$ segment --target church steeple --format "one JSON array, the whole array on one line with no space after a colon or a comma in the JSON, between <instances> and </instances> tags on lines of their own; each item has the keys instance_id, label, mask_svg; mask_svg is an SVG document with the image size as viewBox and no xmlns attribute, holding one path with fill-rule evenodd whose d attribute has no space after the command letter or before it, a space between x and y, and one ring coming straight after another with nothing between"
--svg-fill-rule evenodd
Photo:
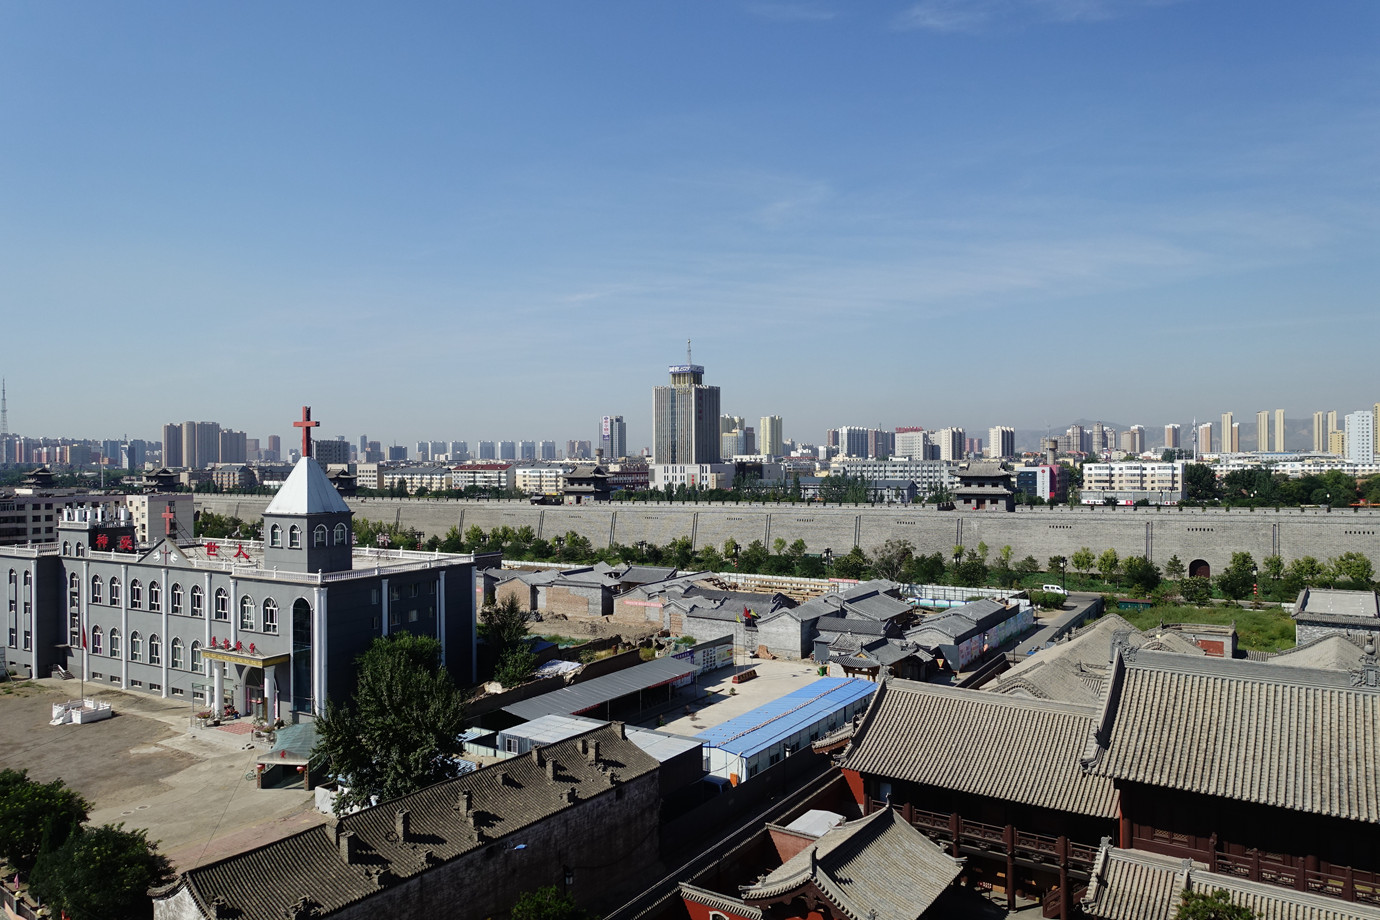
<instances>
[{"instance_id":1,"label":"church steeple","mask_svg":"<svg viewBox=\"0 0 1380 920\"><path fill-rule=\"evenodd\" d=\"M293 425L303 428L303 455L264 512L265 566L281 570L312 573L346 571L352 568L352 512L319 465L310 455L310 428L320 424L310 421L310 407L303 407L303 420Z\"/></svg>"}]
</instances>

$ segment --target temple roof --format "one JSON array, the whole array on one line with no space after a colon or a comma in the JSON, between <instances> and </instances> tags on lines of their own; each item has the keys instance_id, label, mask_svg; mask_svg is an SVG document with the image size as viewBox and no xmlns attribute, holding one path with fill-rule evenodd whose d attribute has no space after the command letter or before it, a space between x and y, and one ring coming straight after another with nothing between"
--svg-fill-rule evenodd
<instances>
[{"instance_id":1,"label":"temple roof","mask_svg":"<svg viewBox=\"0 0 1380 920\"><path fill-rule=\"evenodd\" d=\"M963 865L899 817L894 809L887 808L861 819L837 825L760 881L741 890L743 899L752 902L777 898L811 883L848 916L860 920L915 920L927 911L958 875Z\"/></svg>"},{"instance_id":2,"label":"temple roof","mask_svg":"<svg viewBox=\"0 0 1380 920\"><path fill-rule=\"evenodd\" d=\"M280 514L297 515L350 512L349 507L314 459L305 456L296 465L265 510L264 515Z\"/></svg>"},{"instance_id":3,"label":"temple roof","mask_svg":"<svg viewBox=\"0 0 1380 920\"><path fill-rule=\"evenodd\" d=\"M1116 661L1108 690L1108 702L1083 759L1086 771L1110 779L1380 824L1380 745L1374 727L1380 724L1380 690L1360 685L1362 674L1319 668L1296 668L1278 664L1143 651L1123 650Z\"/></svg>"}]
</instances>

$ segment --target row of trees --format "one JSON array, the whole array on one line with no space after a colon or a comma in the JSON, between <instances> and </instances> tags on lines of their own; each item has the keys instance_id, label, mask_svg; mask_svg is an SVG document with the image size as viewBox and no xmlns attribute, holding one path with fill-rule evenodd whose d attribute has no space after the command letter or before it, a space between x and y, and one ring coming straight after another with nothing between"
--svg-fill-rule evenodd
<instances>
[{"instance_id":1,"label":"row of trees","mask_svg":"<svg viewBox=\"0 0 1380 920\"><path fill-rule=\"evenodd\" d=\"M1266 467L1233 471L1219 477L1211 468L1202 464L1187 464L1185 468L1186 497L1190 503L1256 507L1279 507L1309 505L1343 507L1362 502L1380 505L1380 476L1372 476L1359 480L1340 471L1292 478Z\"/></svg>"},{"instance_id":2,"label":"row of trees","mask_svg":"<svg viewBox=\"0 0 1380 920\"><path fill-rule=\"evenodd\" d=\"M1070 571L1077 576L1071 587L1094 590L1093 574L1100 576L1102 587L1151 595L1165 580L1174 583L1164 589L1183 588L1184 597L1202 595L1202 585L1190 579L1184 562L1174 555L1162 569L1142 556L1120 556L1113 548L1096 552L1085 546L1068 557L1056 555L1041 561L1030 555L1016 560L1009 544L993 552L983 541L973 547L955 546L948 552L920 553L910 541L891 539L867 552L856 546L843 553L809 553L803 539L789 543L778 537L769 548L761 539L743 546L731 538L718 546L692 547L689 537L680 537L663 546L643 542L594 548L588 539L572 531L549 540L537 538L531 527L512 528L505 525L487 532L473 525L463 533L453 526L444 538L432 537L419 545L447 552L501 552L505 559L575 564L624 563L673 566L685 570L696 569L802 577L883 578L900 582L1003 587L1033 584L1036 576L1066 582ZM1351 552L1323 562L1309 555L1285 564L1280 556L1268 556L1257 565L1261 598L1290 601L1304 587L1366 588L1375 578L1372 562L1362 554ZM396 526L356 519L357 539L367 543L380 533L395 533ZM1220 577L1206 586L1209 597L1214 587L1224 598L1242 599L1252 591L1240 592L1240 578L1229 579L1224 588ZM394 534L397 541L417 543L416 535L403 531Z\"/></svg>"},{"instance_id":3,"label":"row of trees","mask_svg":"<svg viewBox=\"0 0 1380 920\"><path fill-rule=\"evenodd\" d=\"M152 904L147 892L150 887L169 883L173 877L171 866L142 830L127 831L120 825L87 826L90 803L60 780L42 784L28 778L27 771L0 770L0 857L14 870L27 874L30 891L53 909L72 920L152 917Z\"/></svg>"}]
</instances>

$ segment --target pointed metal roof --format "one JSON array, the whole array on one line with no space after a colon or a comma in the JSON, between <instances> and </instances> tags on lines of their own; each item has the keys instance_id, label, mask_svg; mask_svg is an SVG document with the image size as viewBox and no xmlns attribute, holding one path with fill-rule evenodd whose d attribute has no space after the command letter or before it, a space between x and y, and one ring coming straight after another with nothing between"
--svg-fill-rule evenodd
<instances>
[{"instance_id":1,"label":"pointed metal roof","mask_svg":"<svg viewBox=\"0 0 1380 920\"><path fill-rule=\"evenodd\" d=\"M350 512L349 507L314 459L305 456L299 461L263 513L299 515L325 513Z\"/></svg>"}]
</instances>

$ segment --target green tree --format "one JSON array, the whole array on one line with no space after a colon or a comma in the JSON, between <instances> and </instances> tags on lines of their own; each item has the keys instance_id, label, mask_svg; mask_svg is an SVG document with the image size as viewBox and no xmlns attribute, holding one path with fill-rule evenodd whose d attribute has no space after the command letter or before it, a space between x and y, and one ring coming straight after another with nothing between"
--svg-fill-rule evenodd
<instances>
[{"instance_id":1,"label":"green tree","mask_svg":"<svg viewBox=\"0 0 1380 920\"><path fill-rule=\"evenodd\" d=\"M511 908L510 920L594 920L595 916L579 907L571 895L553 885L523 893Z\"/></svg>"},{"instance_id":2,"label":"green tree","mask_svg":"<svg viewBox=\"0 0 1380 920\"><path fill-rule=\"evenodd\" d=\"M1167 561L1164 568L1164 576L1172 580L1177 581L1183 578L1186 572L1184 564L1175 553Z\"/></svg>"},{"instance_id":3,"label":"green tree","mask_svg":"<svg viewBox=\"0 0 1380 920\"><path fill-rule=\"evenodd\" d=\"M83 829L67 838L61 846L45 850L34 867L30 880L31 890L54 911L75 920L104 920L108 918L152 917L152 904L148 888L170 883L174 876L168 860L158 852L156 843L147 840L145 829L126 831L122 825L109 825Z\"/></svg>"},{"instance_id":4,"label":"green tree","mask_svg":"<svg viewBox=\"0 0 1380 920\"><path fill-rule=\"evenodd\" d=\"M536 656L526 644L511 646L500 653L495 669L494 679L505 688L515 687L525 682L532 674L536 666Z\"/></svg>"},{"instance_id":5,"label":"green tree","mask_svg":"<svg viewBox=\"0 0 1380 920\"><path fill-rule=\"evenodd\" d=\"M1329 561L1328 566L1334 579L1338 581L1350 581L1360 588L1368 588L1374 577L1374 568L1369 558L1359 552L1349 551L1336 558Z\"/></svg>"},{"instance_id":6,"label":"green tree","mask_svg":"<svg viewBox=\"0 0 1380 920\"><path fill-rule=\"evenodd\" d=\"M766 563L769 553L763 542L759 539L753 541L739 552L739 565L740 571L755 573L761 571L762 566Z\"/></svg>"},{"instance_id":7,"label":"green tree","mask_svg":"<svg viewBox=\"0 0 1380 920\"><path fill-rule=\"evenodd\" d=\"M1256 580L1256 566L1250 552L1233 552L1230 564L1216 579L1217 586L1222 595L1232 600L1239 600L1251 594Z\"/></svg>"},{"instance_id":8,"label":"green tree","mask_svg":"<svg viewBox=\"0 0 1380 920\"><path fill-rule=\"evenodd\" d=\"M1192 463L1184 465L1184 477L1186 500L1193 502L1201 502L1214 501L1221 497L1215 472L1208 465Z\"/></svg>"},{"instance_id":9,"label":"green tree","mask_svg":"<svg viewBox=\"0 0 1380 920\"><path fill-rule=\"evenodd\" d=\"M465 697L441 664L442 645L434 639L405 632L378 639L357 660L357 685L351 702L343 705L328 699L325 715L317 721L318 743L312 754L325 760L329 771L347 788L336 800L337 815L356 805L368 805L373 795L381 800L396 798L455 775L456 759L463 749L459 738L464 722Z\"/></svg>"},{"instance_id":10,"label":"green tree","mask_svg":"<svg viewBox=\"0 0 1380 920\"><path fill-rule=\"evenodd\" d=\"M892 581L901 580L914 554L914 546L908 540L891 538L872 550L872 569L876 577Z\"/></svg>"},{"instance_id":11,"label":"green tree","mask_svg":"<svg viewBox=\"0 0 1380 920\"><path fill-rule=\"evenodd\" d=\"M1016 563L1014 568L1018 576L1022 578L1027 578L1035 574L1039 571L1038 561L1032 555L1028 555Z\"/></svg>"},{"instance_id":12,"label":"green tree","mask_svg":"<svg viewBox=\"0 0 1380 920\"><path fill-rule=\"evenodd\" d=\"M980 587L986 585L989 573L988 567L981 557L977 552L970 550L962 562L956 565L954 572L954 580L957 585L967 587Z\"/></svg>"},{"instance_id":13,"label":"green tree","mask_svg":"<svg viewBox=\"0 0 1380 920\"><path fill-rule=\"evenodd\" d=\"M1093 569L1097 561L1096 555L1087 547L1082 547L1073 553L1071 559L1071 563L1075 569L1082 575L1085 581L1088 575Z\"/></svg>"},{"instance_id":14,"label":"green tree","mask_svg":"<svg viewBox=\"0 0 1380 920\"><path fill-rule=\"evenodd\" d=\"M61 846L82 824L88 816L89 804L76 792L67 788L61 780L41 783L28 779L27 771L0 770L0 858L25 871L31 869L45 845L50 849Z\"/></svg>"},{"instance_id":15,"label":"green tree","mask_svg":"<svg viewBox=\"0 0 1380 920\"><path fill-rule=\"evenodd\" d=\"M1098 570L1105 582L1110 582L1119 576L1122 567L1120 558L1114 549L1108 548L1098 557L1097 564Z\"/></svg>"},{"instance_id":16,"label":"green tree","mask_svg":"<svg viewBox=\"0 0 1380 920\"><path fill-rule=\"evenodd\" d=\"M1049 557L1047 561L1048 571L1051 574L1059 574L1061 578L1065 575L1069 560L1064 555L1055 555Z\"/></svg>"},{"instance_id":17,"label":"green tree","mask_svg":"<svg viewBox=\"0 0 1380 920\"><path fill-rule=\"evenodd\" d=\"M1185 888L1180 905L1175 915L1175 920L1257 920L1258 915L1246 906L1234 904L1228 892L1222 888L1210 893L1197 893Z\"/></svg>"},{"instance_id":18,"label":"green tree","mask_svg":"<svg viewBox=\"0 0 1380 920\"><path fill-rule=\"evenodd\" d=\"M1212 585L1208 578L1197 576L1190 576L1183 579L1180 583L1180 592L1186 602L1192 605L1204 605L1210 601L1212 594Z\"/></svg>"},{"instance_id":19,"label":"green tree","mask_svg":"<svg viewBox=\"0 0 1380 920\"><path fill-rule=\"evenodd\" d=\"M1160 569L1144 556L1130 556L1123 561L1122 567L1130 588L1143 596L1148 596L1158 587L1161 581Z\"/></svg>"},{"instance_id":20,"label":"green tree","mask_svg":"<svg viewBox=\"0 0 1380 920\"><path fill-rule=\"evenodd\" d=\"M840 578L862 580L868 576L870 569L870 562L861 548L854 546L847 554L835 558L833 564L833 576Z\"/></svg>"},{"instance_id":21,"label":"green tree","mask_svg":"<svg viewBox=\"0 0 1380 920\"><path fill-rule=\"evenodd\" d=\"M513 595L508 595L496 604L489 605L481 611L481 620L482 632L485 640L498 648L500 652L514 645L525 642L528 632L528 624L531 618L531 613L523 607Z\"/></svg>"}]
</instances>

